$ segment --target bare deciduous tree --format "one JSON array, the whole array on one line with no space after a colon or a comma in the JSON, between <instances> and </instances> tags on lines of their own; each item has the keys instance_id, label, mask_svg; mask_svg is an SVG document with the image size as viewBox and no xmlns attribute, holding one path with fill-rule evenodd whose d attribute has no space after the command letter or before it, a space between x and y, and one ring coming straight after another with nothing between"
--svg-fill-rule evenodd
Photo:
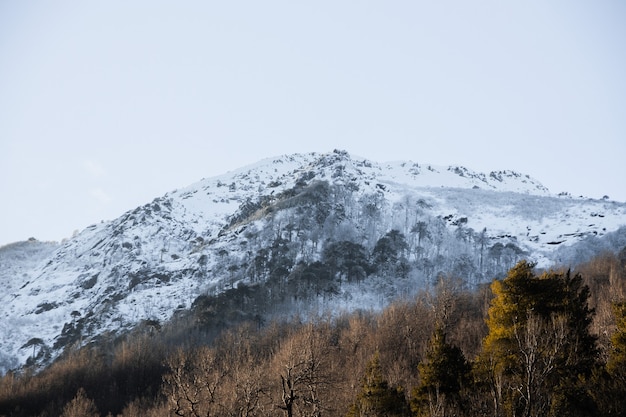
<instances>
[{"instance_id":1,"label":"bare deciduous tree","mask_svg":"<svg viewBox=\"0 0 626 417\"><path fill-rule=\"evenodd\" d=\"M204 347L191 354L181 350L167 361L171 371L164 378L165 385L172 412L177 416L186 417L207 417L218 414L221 407L218 394L226 375L223 369L217 365L215 353L212 349Z\"/></svg>"},{"instance_id":2,"label":"bare deciduous tree","mask_svg":"<svg viewBox=\"0 0 626 417\"><path fill-rule=\"evenodd\" d=\"M64 407L61 417L98 417L99 415L94 402L89 398L87 396L85 390L81 388L78 391L75 397Z\"/></svg>"},{"instance_id":3,"label":"bare deciduous tree","mask_svg":"<svg viewBox=\"0 0 626 417\"><path fill-rule=\"evenodd\" d=\"M277 407L285 412L285 416L292 417L297 409L298 415L313 417L320 417L323 411L329 408L324 401L333 385L334 377L330 371L327 339L323 333L324 327L317 327L313 324L308 324L289 339L282 350L275 356L275 369L279 371L280 381L280 402Z\"/></svg>"},{"instance_id":4,"label":"bare deciduous tree","mask_svg":"<svg viewBox=\"0 0 626 417\"><path fill-rule=\"evenodd\" d=\"M550 404L550 397L551 387L547 385L551 380L550 376L555 370L560 353L566 342L566 318L560 315L552 315L548 322L529 311L525 325L514 324L513 329L518 352L517 356L520 363L520 372L517 376L517 384L514 385L524 406L522 413L522 417L542 416L547 414Z\"/></svg>"}]
</instances>

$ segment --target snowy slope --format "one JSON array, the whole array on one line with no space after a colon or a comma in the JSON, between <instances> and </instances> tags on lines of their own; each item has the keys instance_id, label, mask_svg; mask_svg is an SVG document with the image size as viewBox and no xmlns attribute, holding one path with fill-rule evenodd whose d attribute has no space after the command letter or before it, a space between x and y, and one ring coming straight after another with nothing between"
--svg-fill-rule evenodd
<instances>
[{"instance_id":1,"label":"snowy slope","mask_svg":"<svg viewBox=\"0 0 626 417\"><path fill-rule=\"evenodd\" d=\"M16 303L14 295L22 288L28 286L38 272L45 264L53 252L59 248L60 244L52 242L40 242L34 239L23 242L18 242L0 247L0 280L3 290L0 294L0 306L6 309ZM2 348L0 352L0 363L4 363L10 367L17 366L19 363L11 350ZM0 327L3 341L16 337L15 331L19 331L19 323L13 326L4 326L0 322Z\"/></svg>"},{"instance_id":2,"label":"snowy slope","mask_svg":"<svg viewBox=\"0 0 626 417\"><path fill-rule=\"evenodd\" d=\"M249 268L256 255L278 235L301 240L293 256L302 261L319 260L322 244L318 245L318 237L348 236L371 250L378 239L393 228L403 232L416 246L411 226L421 221L430 225L430 238L418 248L429 256L446 254L451 258L461 253L476 251L479 231L489 239L480 245L510 244L544 266L551 264L556 247L574 244L592 236L600 237L626 225L626 203L554 196L535 179L510 171L481 174L462 167L441 167L405 162L378 164L337 151L326 154L298 154L272 158L171 192L116 219L91 226L63 244L40 244L37 250L28 250L29 241L0 249L0 277L8 289L0 300L0 371L31 361L46 363L70 345L83 344L105 332L122 332L145 320L168 320L176 310L187 309L200 294L215 294L240 282L259 280ZM324 217L312 226L301 226L316 209L317 200L325 204ZM461 240L455 244L450 239L457 234ZM324 197L312 198L321 189ZM489 272L480 271L486 279Z\"/></svg>"}]
</instances>

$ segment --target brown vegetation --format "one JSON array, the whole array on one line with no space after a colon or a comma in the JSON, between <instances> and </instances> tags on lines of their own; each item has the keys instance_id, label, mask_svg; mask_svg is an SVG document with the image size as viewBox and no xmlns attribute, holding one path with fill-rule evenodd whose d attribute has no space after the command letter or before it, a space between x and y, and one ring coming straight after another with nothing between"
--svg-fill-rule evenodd
<instances>
[{"instance_id":1,"label":"brown vegetation","mask_svg":"<svg viewBox=\"0 0 626 417\"><path fill-rule=\"evenodd\" d=\"M547 415L562 406L551 400L554 396L543 377L557 382L560 374L553 369L554 360L572 364L574 352L564 359L556 353L567 346L567 315L546 311L547 321L538 313L529 313L523 320L515 318L513 327L497 337L492 334L507 316L485 322L489 313L506 301L493 302L501 287L495 293L487 286L467 292L456 279L442 279L431 293L422 293L413 301L398 301L379 313L362 311L305 322L296 318L262 327L254 321L225 331L209 343L194 330L192 322L164 325L156 335L138 332L124 338L70 352L47 369L37 373L24 372L7 374L0 381L0 415L13 416L210 416L309 416L384 415L380 407L392 407L387 415L508 415L516 409L526 415L543 412ZM584 374L570 387L578 392L585 392L599 415L610 415L620 409L626 389L620 353L626 350L614 344L625 337L616 337L615 303L626 300L626 254L603 255L571 272L574 277L580 275L589 291L588 305L596 311L589 328L598 353L593 364L585 364ZM500 340L508 336L527 361L508 358L504 361L512 372L521 369L520 374L490 374L494 379L481 379L489 365L485 360L497 358ZM503 399L500 407L494 407L489 401L493 381L505 387L523 377L529 381L519 393ZM543 408L537 411L524 400L530 396L540 399ZM576 287L571 294L584 296L584 287ZM615 365L607 372L604 367L610 357ZM496 353L485 357L485 345Z\"/></svg>"}]
</instances>

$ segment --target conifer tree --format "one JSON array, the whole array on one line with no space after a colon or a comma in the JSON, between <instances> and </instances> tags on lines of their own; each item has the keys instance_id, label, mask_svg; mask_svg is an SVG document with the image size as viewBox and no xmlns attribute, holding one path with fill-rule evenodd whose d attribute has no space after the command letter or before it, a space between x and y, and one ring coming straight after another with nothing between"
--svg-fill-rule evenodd
<instances>
[{"instance_id":1,"label":"conifer tree","mask_svg":"<svg viewBox=\"0 0 626 417\"><path fill-rule=\"evenodd\" d=\"M611 338L611 348L608 360L604 369L600 369L593 375L594 392L594 396L603 414L608 416L617 415L621 415L626 409L626 301L612 304L615 321L616 329Z\"/></svg>"},{"instance_id":2,"label":"conifer tree","mask_svg":"<svg viewBox=\"0 0 626 417\"><path fill-rule=\"evenodd\" d=\"M402 276L406 276L407 262L405 254L408 247L404 234L394 228L378 240L372 252L373 266L383 275L396 273Z\"/></svg>"},{"instance_id":3,"label":"conifer tree","mask_svg":"<svg viewBox=\"0 0 626 417\"><path fill-rule=\"evenodd\" d=\"M420 385L414 388L411 403L411 408L414 414L419 417L426 416L432 417L457 416L461 414L464 408L461 397L461 391L463 387L469 380L470 367L463 354L459 348L448 343L442 326L437 326L430 342L425 361L419 364L418 368L420 373Z\"/></svg>"},{"instance_id":4,"label":"conifer tree","mask_svg":"<svg viewBox=\"0 0 626 417\"><path fill-rule=\"evenodd\" d=\"M538 277L534 273L534 264L523 261L512 268L505 280L493 282L492 289L495 297L492 301L487 322L489 330L478 365L483 380L491 389L495 416L507 415L536 416L590 414L595 409L586 385L597 359L595 340L589 330L593 313L586 303L590 293L579 275L573 277L568 273L547 272Z\"/></svg>"},{"instance_id":5,"label":"conifer tree","mask_svg":"<svg viewBox=\"0 0 626 417\"><path fill-rule=\"evenodd\" d=\"M402 389L390 387L388 383L383 377L380 362L379 354L377 351L368 364L363 378L361 391L357 394L357 398L350 408L347 417L408 417L410 414L408 405Z\"/></svg>"},{"instance_id":6,"label":"conifer tree","mask_svg":"<svg viewBox=\"0 0 626 417\"><path fill-rule=\"evenodd\" d=\"M607 364L607 370L613 378L617 380L626 387L626 301L624 301L613 304L613 311L617 328L611 339L611 351L608 363Z\"/></svg>"}]
</instances>

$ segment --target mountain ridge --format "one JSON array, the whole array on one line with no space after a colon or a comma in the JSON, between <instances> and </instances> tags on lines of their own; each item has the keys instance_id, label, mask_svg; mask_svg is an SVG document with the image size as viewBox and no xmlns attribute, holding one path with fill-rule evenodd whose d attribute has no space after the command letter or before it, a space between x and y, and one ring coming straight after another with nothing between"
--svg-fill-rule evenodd
<instances>
[{"instance_id":1,"label":"mountain ridge","mask_svg":"<svg viewBox=\"0 0 626 417\"><path fill-rule=\"evenodd\" d=\"M586 244L585 248L626 224L626 204L604 200L579 199L553 195L535 179L509 170L482 174L460 166L440 167L399 161L380 164L337 151L329 153L292 154L269 159L170 192L107 222L92 225L59 245L30 241L32 255L22 262L15 262L15 246L0 248L1 278L9 290L0 299L1 334L0 363L4 371L28 363L45 365L70 346L84 344L106 332L126 332L146 320L167 321L177 312L190 310L198 297L208 294L216 295L243 285L280 285L289 287L301 269L321 262L328 265L333 246L348 241L370 255L354 283L349 281L354 271L336 272L331 283L323 283L332 293L300 296L298 308L306 310L307 301L329 309L382 305L402 293L409 293L423 287L439 273L464 274L469 286L491 279L520 257L526 257L546 267L559 261L558 248ZM402 237L393 269L374 264L382 244L394 236ZM264 306L264 315L281 313Z\"/></svg>"}]
</instances>

